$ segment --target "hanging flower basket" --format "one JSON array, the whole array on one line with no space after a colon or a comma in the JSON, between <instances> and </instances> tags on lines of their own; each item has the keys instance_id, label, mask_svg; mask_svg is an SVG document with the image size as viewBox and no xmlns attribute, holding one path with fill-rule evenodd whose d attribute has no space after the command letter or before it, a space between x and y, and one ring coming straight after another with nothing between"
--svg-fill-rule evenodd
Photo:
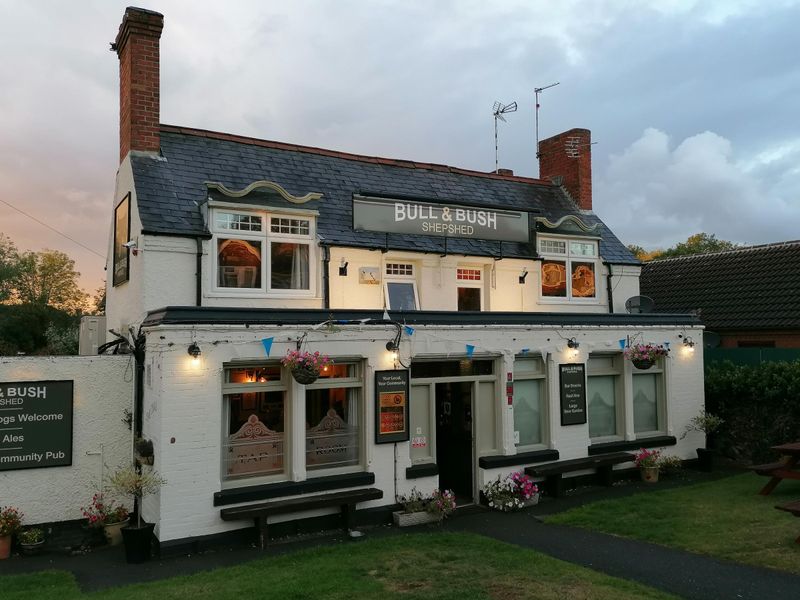
<instances>
[{"instance_id":1,"label":"hanging flower basket","mask_svg":"<svg viewBox=\"0 0 800 600\"><path fill-rule=\"evenodd\" d=\"M647 344L635 344L624 348L624 354L625 358L629 359L636 368L642 370L650 369L655 363L659 357L667 357L670 351L663 345Z\"/></svg>"},{"instance_id":2,"label":"hanging flower basket","mask_svg":"<svg viewBox=\"0 0 800 600\"><path fill-rule=\"evenodd\" d=\"M282 364L290 369L293 377L297 382L306 385L313 383L320 376L320 370L333 363L328 356L322 355L317 351L312 353L290 350L282 360Z\"/></svg>"},{"instance_id":3,"label":"hanging flower basket","mask_svg":"<svg viewBox=\"0 0 800 600\"><path fill-rule=\"evenodd\" d=\"M311 368L304 366L298 366L291 369L291 373L294 379L300 384L307 385L314 383L319 376L319 369Z\"/></svg>"}]
</instances>

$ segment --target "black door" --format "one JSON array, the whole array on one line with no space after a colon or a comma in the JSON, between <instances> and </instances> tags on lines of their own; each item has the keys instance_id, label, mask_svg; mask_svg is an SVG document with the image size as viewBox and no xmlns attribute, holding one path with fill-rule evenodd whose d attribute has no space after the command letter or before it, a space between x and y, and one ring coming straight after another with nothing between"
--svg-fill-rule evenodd
<instances>
[{"instance_id":1,"label":"black door","mask_svg":"<svg viewBox=\"0 0 800 600\"><path fill-rule=\"evenodd\" d=\"M473 503L472 410L472 383L438 383L436 387L436 417L437 421L436 440L436 459L439 470L440 488L453 490L456 494L457 504Z\"/></svg>"}]
</instances>

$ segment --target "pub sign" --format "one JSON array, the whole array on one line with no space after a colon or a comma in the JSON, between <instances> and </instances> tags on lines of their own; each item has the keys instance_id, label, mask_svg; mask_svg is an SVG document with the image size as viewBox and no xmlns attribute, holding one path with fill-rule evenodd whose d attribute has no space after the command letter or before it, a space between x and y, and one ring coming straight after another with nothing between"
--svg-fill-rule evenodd
<instances>
[{"instance_id":1,"label":"pub sign","mask_svg":"<svg viewBox=\"0 0 800 600\"><path fill-rule=\"evenodd\" d=\"M585 424L587 420L586 399L586 386L585 365L577 363L559 364L559 386L560 392L561 426L568 425Z\"/></svg>"},{"instance_id":2,"label":"pub sign","mask_svg":"<svg viewBox=\"0 0 800 600\"><path fill-rule=\"evenodd\" d=\"M409 413L409 372L404 370L375 371L375 412L376 416L375 439L376 444L406 441L410 440Z\"/></svg>"}]
</instances>

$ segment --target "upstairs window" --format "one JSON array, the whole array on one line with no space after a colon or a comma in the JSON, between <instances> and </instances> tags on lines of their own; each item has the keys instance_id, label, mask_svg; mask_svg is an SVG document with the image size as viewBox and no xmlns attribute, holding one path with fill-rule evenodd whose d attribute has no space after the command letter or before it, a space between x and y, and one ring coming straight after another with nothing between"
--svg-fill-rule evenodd
<instances>
[{"instance_id":1,"label":"upstairs window","mask_svg":"<svg viewBox=\"0 0 800 600\"><path fill-rule=\"evenodd\" d=\"M277 295L307 295L313 292L312 272L314 221L308 218L272 215L267 213L255 212L215 210L212 221L215 235L216 259L216 288L228 290L237 289L256 291Z\"/></svg>"},{"instance_id":2,"label":"upstairs window","mask_svg":"<svg viewBox=\"0 0 800 600\"><path fill-rule=\"evenodd\" d=\"M539 240L539 252L543 259L541 264L542 282L541 294L544 299L581 299L594 300L597 296L596 286L597 276L597 242L592 240L567 240L543 238Z\"/></svg>"},{"instance_id":3,"label":"upstairs window","mask_svg":"<svg viewBox=\"0 0 800 600\"><path fill-rule=\"evenodd\" d=\"M457 270L457 301L458 311L482 311L482 300L483 293L482 286L482 270L478 267L459 267Z\"/></svg>"},{"instance_id":4,"label":"upstairs window","mask_svg":"<svg viewBox=\"0 0 800 600\"><path fill-rule=\"evenodd\" d=\"M385 299L386 305L389 310L397 310L401 311L418 310L419 304L415 277L414 274L414 265L409 263L396 263L392 262L385 265L385 274L384 283Z\"/></svg>"}]
</instances>

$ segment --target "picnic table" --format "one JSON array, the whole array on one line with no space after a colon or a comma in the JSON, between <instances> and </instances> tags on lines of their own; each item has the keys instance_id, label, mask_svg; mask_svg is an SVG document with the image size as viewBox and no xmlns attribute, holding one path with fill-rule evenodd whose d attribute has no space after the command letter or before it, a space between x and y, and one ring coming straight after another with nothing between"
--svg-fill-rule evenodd
<instances>
[{"instance_id":1,"label":"picnic table","mask_svg":"<svg viewBox=\"0 0 800 600\"><path fill-rule=\"evenodd\" d=\"M751 466L750 469L761 475L771 477L770 481L759 491L759 495L769 495L780 482L784 479L793 479L800 480L800 446L800 442L794 442L771 447L772 449L781 454L781 458L778 462Z\"/></svg>"}]
</instances>

